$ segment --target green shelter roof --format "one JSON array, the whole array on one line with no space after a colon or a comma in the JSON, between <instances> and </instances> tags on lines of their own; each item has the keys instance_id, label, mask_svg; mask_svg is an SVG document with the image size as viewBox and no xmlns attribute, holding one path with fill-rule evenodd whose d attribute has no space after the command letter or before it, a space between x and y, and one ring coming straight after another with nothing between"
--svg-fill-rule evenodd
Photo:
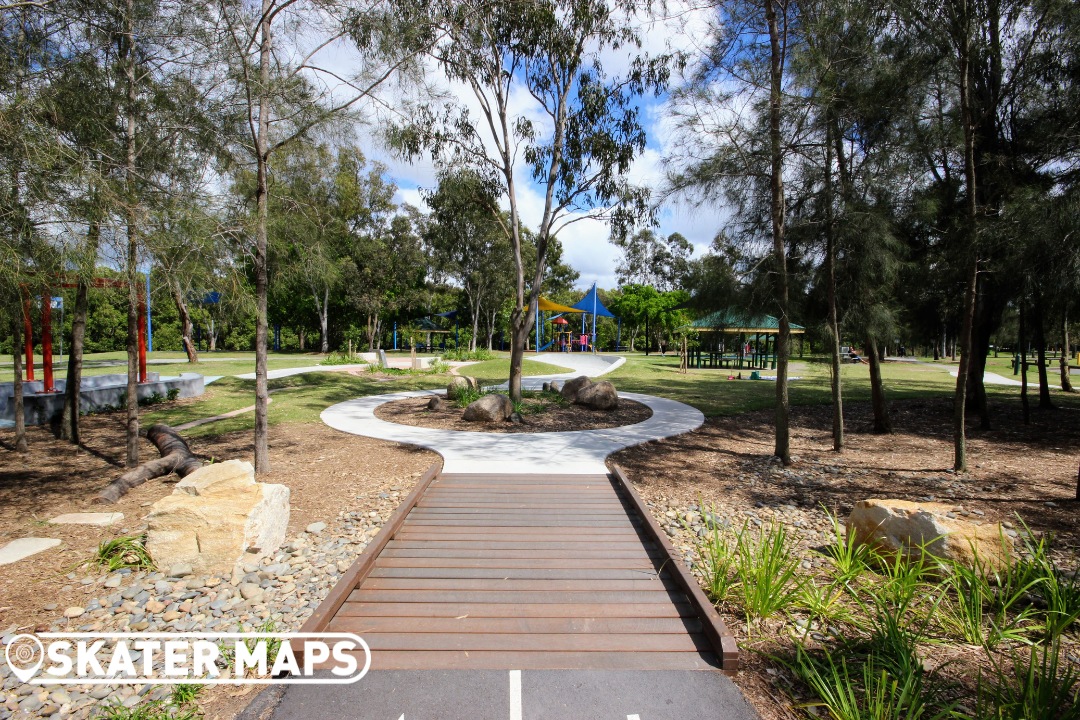
<instances>
[{"instance_id":1,"label":"green shelter roof","mask_svg":"<svg viewBox=\"0 0 1080 720\"><path fill-rule=\"evenodd\" d=\"M737 333L776 333L779 329L779 323L776 317L768 315L757 315L744 312L729 310L719 310L691 322L688 327L699 330L710 330ZM790 324L792 334L800 334L805 332L805 327L794 323Z\"/></svg>"}]
</instances>

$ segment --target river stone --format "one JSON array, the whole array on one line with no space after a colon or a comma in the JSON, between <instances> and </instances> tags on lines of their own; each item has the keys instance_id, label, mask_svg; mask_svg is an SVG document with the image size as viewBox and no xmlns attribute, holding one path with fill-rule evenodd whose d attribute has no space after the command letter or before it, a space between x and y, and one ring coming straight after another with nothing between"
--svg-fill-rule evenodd
<instances>
[{"instance_id":1,"label":"river stone","mask_svg":"<svg viewBox=\"0 0 1080 720\"><path fill-rule=\"evenodd\" d=\"M446 404L444 399L436 396L430 399L427 406L428 410L435 411L444 411Z\"/></svg>"},{"instance_id":2,"label":"river stone","mask_svg":"<svg viewBox=\"0 0 1080 720\"><path fill-rule=\"evenodd\" d=\"M586 376L580 376L566 381L560 391L562 396L571 402L575 401L579 392L584 388L592 384L592 381Z\"/></svg>"},{"instance_id":3,"label":"river stone","mask_svg":"<svg viewBox=\"0 0 1080 720\"><path fill-rule=\"evenodd\" d=\"M595 410L612 410L618 407L618 394L613 384L606 381L597 383L590 383L578 391L573 402Z\"/></svg>"},{"instance_id":4,"label":"river stone","mask_svg":"<svg viewBox=\"0 0 1080 720\"><path fill-rule=\"evenodd\" d=\"M996 570L1006 566L1010 559L1012 542L999 524L978 525L960 518L949 518L953 506L941 503L917 502L889 499L870 499L856 502L846 525L859 542L877 548L880 552L891 555L898 552L909 558L919 557L922 546L934 557L974 567L977 558L986 570Z\"/></svg>"},{"instance_id":5,"label":"river stone","mask_svg":"<svg viewBox=\"0 0 1080 720\"><path fill-rule=\"evenodd\" d=\"M147 548L159 567L171 567L178 564L190 565L193 574L207 575L231 573L252 556L244 553L271 554L284 542L289 516L289 488L283 485L256 483L250 462L230 461L203 467L182 480L171 494L154 503L148 516Z\"/></svg>"},{"instance_id":6,"label":"river stone","mask_svg":"<svg viewBox=\"0 0 1080 720\"><path fill-rule=\"evenodd\" d=\"M513 405L509 398L505 395L494 393L482 397L468 405L463 414L463 419L467 421L482 422L502 422L508 419L513 412Z\"/></svg>"}]
</instances>

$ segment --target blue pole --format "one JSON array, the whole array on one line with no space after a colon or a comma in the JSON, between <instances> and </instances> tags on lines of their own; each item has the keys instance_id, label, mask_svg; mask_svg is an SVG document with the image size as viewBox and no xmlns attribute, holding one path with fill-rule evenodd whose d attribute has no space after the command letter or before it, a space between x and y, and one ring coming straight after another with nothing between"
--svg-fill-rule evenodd
<instances>
[{"instance_id":1,"label":"blue pole","mask_svg":"<svg viewBox=\"0 0 1080 720\"><path fill-rule=\"evenodd\" d=\"M147 346L148 353L153 351L152 329L151 312L150 277L150 270L148 270L146 274L146 324Z\"/></svg>"},{"instance_id":2,"label":"blue pole","mask_svg":"<svg viewBox=\"0 0 1080 720\"><path fill-rule=\"evenodd\" d=\"M591 334L592 338L592 345L595 353L596 343L596 319L597 303L598 301L596 291L596 286L595 282L592 288L593 298L592 330Z\"/></svg>"},{"instance_id":3,"label":"blue pole","mask_svg":"<svg viewBox=\"0 0 1080 720\"><path fill-rule=\"evenodd\" d=\"M394 325L393 337L393 341L394 351L398 350L398 338L397 323L395 320Z\"/></svg>"}]
</instances>

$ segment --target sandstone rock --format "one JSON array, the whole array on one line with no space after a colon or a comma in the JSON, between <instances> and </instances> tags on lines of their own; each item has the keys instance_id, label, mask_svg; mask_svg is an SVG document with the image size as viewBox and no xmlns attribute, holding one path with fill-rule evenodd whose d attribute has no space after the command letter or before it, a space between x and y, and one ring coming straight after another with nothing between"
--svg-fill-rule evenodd
<instances>
[{"instance_id":1,"label":"sandstone rock","mask_svg":"<svg viewBox=\"0 0 1080 720\"><path fill-rule=\"evenodd\" d=\"M953 506L939 503L924 503L887 499L872 499L857 502L848 519L848 532L854 532L859 542L870 545L887 554L901 552L907 557L917 557L922 545L934 557L959 562L970 567L974 566L976 554L982 566L991 571L1007 565L1011 551L1011 539L1003 534L1003 528L996 524L977 525L959 518L949 517Z\"/></svg>"},{"instance_id":2,"label":"sandstone rock","mask_svg":"<svg viewBox=\"0 0 1080 720\"><path fill-rule=\"evenodd\" d=\"M256 483L250 462L230 461L201 468L178 483L173 493L154 503L147 518L149 528L146 547L160 568L183 563L190 566L194 574L204 575L231 573L238 568L247 551L263 554L273 553L284 541L289 516L289 488L283 485Z\"/></svg>"},{"instance_id":3,"label":"sandstone rock","mask_svg":"<svg viewBox=\"0 0 1080 720\"><path fill-rule=\"evenodd\" d=\"M596 410L614 410L618 405L618 395L613 383L603 381L598 383L590 383L578 391L573 402Z\"/></svg>"},{"instance_id":4,"label":"sandstone rock","mask_svg":"<svg viewBox=\"0 0 1080 720\"><path fill-rule=\"evenodd\" d=\"M480 386L477 378L469 376L464 376L464 378L468 384L468 387L472 390L478 392L480 391Z\"/></svg>"},{"instance_id":5,"label":"sandstone rock","mask_svg":"<svg viewBox=\"0 0 1080 720\"><path fill-rule=\"evenodd\" d=\"M484 422L501 422L507 420L513 412L513 404L506 395L498 394L489 394L482 397L468 405L463 415L463 419L467 421Z\"/></svg>"},{"instance_id":6,"label":"sandstone rock","mask_svg":"<svg viewBox=\"0 0 1080 720\"><path fill-rule=\"evenodd\" d=\"M592 384L592 381L586 376L580 376L569 380L567 380L560 391L563 397L571 402L575 401L578 394L582 389Z\"/></svg>"},{"instance_id":7,"label":"sandstone rock","mask_svg":"<svg viewBox=\"0 0 1080 720\"><path fill-rule=\"evenodd\" d=\"M77 606L73 606L67 608L64 612L64 617L70 619L79 617L87 611L83 607Z\"/></svg>"},{"instance_id":8,"label":"sandstone rock","mask_svg":"<svg viewBox=\"0 0 1080 720\"><path fill-rule=\"evenodd\" d=\"M446 404L442 397L432 397L429 401L427 406L428 410L433 411L444 411Z\"/></svg>"},{"instance_id":9,"label":"sandstone rock","mask_svg":"<svg viewBox=\"0 0 1080 720\"><path fill-rule=\"evenodd\" d=\"M447 398L452 400L457 398L462 393L472 388L467 377L455 376L451 378L446 390Z\"/></svg>"},{"instance_id":10,"label":"sandstone rock","mask_svg":"<svg viewBox=\"0 0 1080 720\"><path fill-rule=\"evenodd\" d=\"M560 393L562 387L559 381L553 380L548 384L550 392Z\"/></svg>"}]
</instances>

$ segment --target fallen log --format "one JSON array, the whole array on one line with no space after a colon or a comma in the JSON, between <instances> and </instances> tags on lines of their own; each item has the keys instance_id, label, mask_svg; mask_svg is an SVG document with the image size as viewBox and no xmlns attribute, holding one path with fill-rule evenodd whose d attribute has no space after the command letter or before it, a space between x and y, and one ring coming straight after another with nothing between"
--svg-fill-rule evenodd
<instances>
[{"instance_id":1,"label":"fallen log","mask_svg":"<svg viewBox=\"0 0 1080 720\"><path fill-rule=\"evenodd\" d=\"M203 467L203 462L193 455L183 438L172 427L162 424L154 424L147 431L147 437L157 448L162 457L143 464L126 472L103 489L93 501L99 504L114 504L131 489L153 478L162 477L174 472L182 478Z\"/></svg>"}]
</instances>

